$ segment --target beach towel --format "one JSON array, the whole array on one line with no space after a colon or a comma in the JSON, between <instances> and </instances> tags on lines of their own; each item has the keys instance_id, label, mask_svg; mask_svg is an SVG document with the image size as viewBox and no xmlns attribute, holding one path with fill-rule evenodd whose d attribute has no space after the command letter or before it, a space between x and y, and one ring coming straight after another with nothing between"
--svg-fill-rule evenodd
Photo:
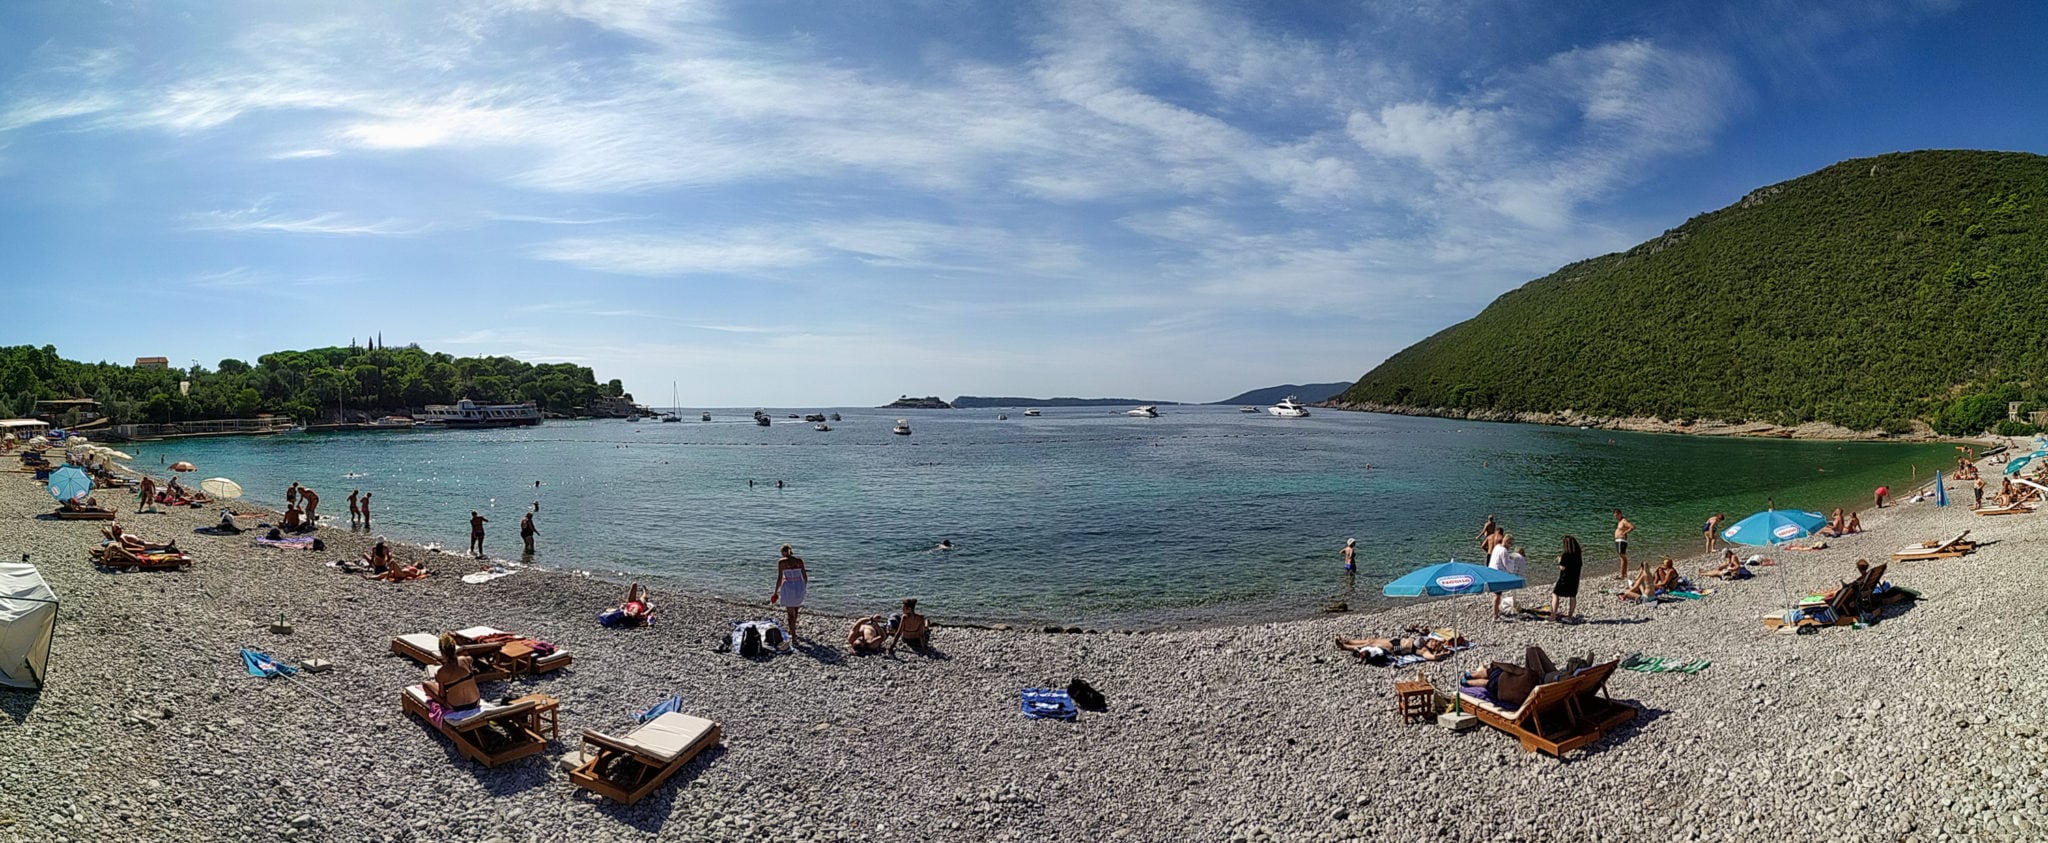
<instances>
[{"instance_id":1,"label":"beach towel","mask_svg":"<svg viewBox=\"0 0 2048 843\"><path fill-rule=\"evenodd\" d=\"M260 651L244 647L241 651L247 672L253 676L268 678L283 675L290 675L296 673L296 669Z\"/></svg>"},{"instance_id":2,"label":"beach towel","mask_svg":"<svg viewBox=\"0 0 2048 843\"><path fill-rule=\"evenodd\" d=\"M1630 656L1622 661L1619 666L1623 669L1644 673L1655 673L1676 672L1690 674L1696 674L1710 666L1712 661L1701 659L1683 662L1677 660L1660 657L1645 657L1638 653Z\"/></svg>"},{"instance_id":3,"label":"beach towel","mask_svg":"<svg viewBox=\"0 0 2048 843\"><path fill-rule=\"evenodd\" d=\"M680 695L671 695L636 717L637 722L646 723L666 713L679 713L682 701Z\"/></svg>"},{"instance_id":4,"label":"beach towel","mask_svg":"<svg viewBox=\"0 0 2048 843\"><path fill-rule=\"evenodd\" d=\"M1072 696L1065 689L1041 688L1024 688L1021 693L1021 711L1028 719L1053 719L1067 721L1075 720L1078 715L1078 708Z\"/></svg>"}]
</instances>

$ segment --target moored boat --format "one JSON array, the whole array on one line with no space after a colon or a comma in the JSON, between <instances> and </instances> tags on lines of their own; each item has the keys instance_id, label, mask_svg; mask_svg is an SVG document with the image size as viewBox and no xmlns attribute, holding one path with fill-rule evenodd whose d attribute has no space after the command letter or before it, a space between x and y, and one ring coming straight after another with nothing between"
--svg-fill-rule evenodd
<instances>
[{"instance_id":1,"label":"moored boat","mask_svg":"<svg viewBox=\"0 0 2048 843\"><path fill-rule=\"evenodd\" d=\"M1124 415L1135 417L1155 418L1159 415L1154 405L1145 405L1126 411Z\"/></svg>"},{"instance_id":2,"label":"moored boat","mask_svg":"<svg viewBox=\"0 0 2048 843\"><path fill-rule=\"evenodd\" d=\"M536 405L532 403L494 405L480 405L464 397L453 405L427 405L419 420L442 424L451 428L486 428L539 425L543 418Z\"/></svg>"},{"instance_id":3,"label":"moored boat","mask_svg":"<svg viewBox=\"0 0 2048 843\"><path fill-rule=\"evenodd\" d=\"M1306 417L1310 415L1309 411L1304 405L1300 404L1296 396L1289 396L1268 409L1271 414L1278 417Z\"/></svg>"},{"instance_id":4,"label":"moored boat","mask_svg":"<svg viewBox=\"0 0 2048 843\"><path fill-rule=\"evenodd\" d=\"M891 432L897 435L911 435L912 431L906 419L898 419Z\"/></svg>"}]
</instances>

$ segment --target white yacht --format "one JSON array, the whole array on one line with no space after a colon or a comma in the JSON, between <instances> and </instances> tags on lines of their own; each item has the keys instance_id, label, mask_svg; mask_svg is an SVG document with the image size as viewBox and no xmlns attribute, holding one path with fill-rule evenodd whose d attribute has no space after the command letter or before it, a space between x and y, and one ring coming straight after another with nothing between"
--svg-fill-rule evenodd
<instances>
[{"instance_id":1,"label":"white yacht","mask_svg":"<svg viewBox=\"0 0 2048 843\"><path fill-rule=\"evenodd\" d=\"M540 425L543 417L534 403L495 405L480 405L464 397L454 405L428 405L419 418L423 421L442 424L452 428L478 428Z\"/></svg>"},{"instance_id":2,"label":"white yacht","mask_svg":"<svg viewBox=\"0 0 2048 843\"><path fill-rule=\"evenodd\" d=\"M1023 415L1029 417L1037 417L1042 415L1040 410L1036 408L1030 408L1023 411Z\"/></svg>"},{"instance_id":3,"label":"white yacht","mask_svg":"<svg viewBox=\"0 0 2048 843\"><path fill-rule=\"evenodd\" d=\"M1267 410L1273 415L1280 417L1306 417L1310 415L1309 410L1299 402L1297 396L1289 396Z\"/></svg>"},{"instance_id":4,"label":"white yacht","mask_svg":"<svg viewBox=\"0 0 2048 843\"><path fill-rule=\"evenodd\" d=\"M911 435L912 431L906 419L898 419L891 432L897 435Z\"/></svg>"},{"instance_id":5,"label":"white yacht","mask_svg":"<svg viewBox=\"0 0 2048 843\"><path fill-rule=\"evenodd\" d=\"M1142 406L1126 411L1124 415L1135 417L1155 418L1159 415L1155 406L1151 405Z\"/></svg>"}]
</instances>

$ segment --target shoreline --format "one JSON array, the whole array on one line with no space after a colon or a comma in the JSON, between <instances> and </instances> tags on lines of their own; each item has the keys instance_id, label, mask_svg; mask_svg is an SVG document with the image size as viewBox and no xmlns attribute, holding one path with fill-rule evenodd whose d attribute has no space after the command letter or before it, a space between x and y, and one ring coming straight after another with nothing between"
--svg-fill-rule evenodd
<instances>
[{"instance_id":1,"label":"shoreline","mask_svg":"<svg viewBox=\"0 0 2048 843\"><path fill-rule=\"evenodd\" d=\"M1703 419L1690 422L1674 422L1654 417L1602 417L1566 411L1512 411L1380 404L1372 402L1344 402L1333 399L1313 405L1333 410L1491 422L1589 428L1644 433L1790 439L1830 441L1959 442L1994 444L2005 437L1955 437L1940 435L1916 419L1911 432L1858 431L1822 422L1811 422L1789 427L1761 421L1733 422Z\"/></svg>"},{"instance_id":2,"label":"shoreline","mask_svg":"<svg viewBox=\"0 0 2048 843\"><path fill-rule=\"evenodd\" d=\"M2048 776L2048 685L2019 679L2048 644L2048 619L2035 608L2048 571L2032 561L2048 538L2048 515L1978 518L1959 506L1905 505L1870 514L1868 530L1689 603L1631 606L1601 594L1608 557L1593 549L1576 624L1488 621L1485 597L1425 601L1342 615L1147 633L1062 634L940 626L937 657L846 653L844 620L806 615L798 652L757 662L711 649L730 621L770 612L686 591L656 591L657 623L641 630L603 630L593 618L624 590L591 577L538 569L471 586L445 572L393 585L344 575L323 563L356 555L374 536L323 527L326 553L280 551L190 531L216 519L218 507L135 516L127 494L121 523L149 540L176 538L196 560L190 572L113 574L85 561L101 522L41 521L51 499L26 475L0 482L0 554L29 554L62 601L47 687L37 693L0 692L0 739L13 750L0 766L0 841L629 839L836 840L902 835L965 840L1030 840L1051 826L1099 840L1546 839L1563 823L1587 841L1639 840L1645 831L1721 840L1837 831L1852 820L1871 839L2018 838L2047 818L2025 787ZM1369 667L1331 646L1333 636L1397 634L1410 624L1459 626L1478 646L1418 670L1442 688L1491 660L1519 661L1525 646L1607 659L1628 653L1713 660L1700 675L1615 672L1607 690L1646 712L1565 763L1523 753L1513 739L1486 728L1464 734L1400 722L1391 712L1392 684L1419 671ZM486 770L398 709L398 691L421 670L386 651L392 636L484 624L556 641L576 662L557 674L488 685L485 695L543 692L561 700L562 737L542 756ZM641 804L626 808L579 793L555 764L585 727L621 733L638 710L680 692L686 712L719 721L726 737ZM1767 633L1755 619L1797 593L1837 584L1859 554L1877 561L1907 542L1949 537L1967 527L1986 547L1963 559L1892 564L1889 580L1925 593L1925 602L1870 627L1792 636ZM1067 724L1021 718L1018 688L1062 685L1080 676L1108 695L1111 709ZM255 646L290 661L331 659L334 671L269 681L244 676L236 646ZM1454 775L1430 777L1429 800L1384 785L1414 778L1419 760ZM1614 797L1621 780L1684 796L1663 802ZM266 631L280 612L298 627L289 637ZM944 625L944 605L922 607Z\"/></svg>"}]
</instances>

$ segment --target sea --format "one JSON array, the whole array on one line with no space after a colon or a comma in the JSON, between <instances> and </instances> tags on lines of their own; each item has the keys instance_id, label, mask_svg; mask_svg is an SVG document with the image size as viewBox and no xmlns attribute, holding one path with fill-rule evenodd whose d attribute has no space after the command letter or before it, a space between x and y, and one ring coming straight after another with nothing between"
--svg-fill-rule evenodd
<instances>
[{"instance_id":1,"label":"sea","mask_svg":"<svg viewBox=\"0 0 2048 843\"><path fill-rule=\"evenodd\" d=\"M375 534L462 552L472 509L488 517L485 553L500 561L764 603L774 583L777 547L791 543L811 570L810 607L847 614L886 611L903 597L920 597L922 611L956 622L1074 625L1095 628L1167 628L1307 616L1339 601L1358 609L1382 604L1381 586L1410 569L1452 559L1481 562L1477 534L1490 515L1529 549L1531 580L1545 580L1564 534L1585 544L1589 577L1616 564L1611 539L1616 507L1637 524L1632 560L1700 552L1703 520L1720 511L1735 520L1770 506L1819 510L1868 507L1878 485L1904 492L1954 463L1954 445L1693 437L1317 410L1308 418L1281 418L1225 406L1161 406L1158 418L1127 417L1120 409L1051 407L1030 418L1020 408L914 411L865 408L776 409L764 428L744 409L679 408L685 422L579 420L500 430L412 430L176 440L126 445L139 469L188 460L199 468L186 480L219 476L237 480L249 501L278 508L293 481L318 490L327 528L346 529L349 491L372 492ZM538 503L536 554L521 556L518 521ZM840 412L830 431L818 431L790 413ZM1347 575L1338 554L1355 537L1359 569ZM468 571L475 563L449 557L433 567ZM892 434L897 419L907 419L911 435Z\"/></svg>"}]
</instances>

